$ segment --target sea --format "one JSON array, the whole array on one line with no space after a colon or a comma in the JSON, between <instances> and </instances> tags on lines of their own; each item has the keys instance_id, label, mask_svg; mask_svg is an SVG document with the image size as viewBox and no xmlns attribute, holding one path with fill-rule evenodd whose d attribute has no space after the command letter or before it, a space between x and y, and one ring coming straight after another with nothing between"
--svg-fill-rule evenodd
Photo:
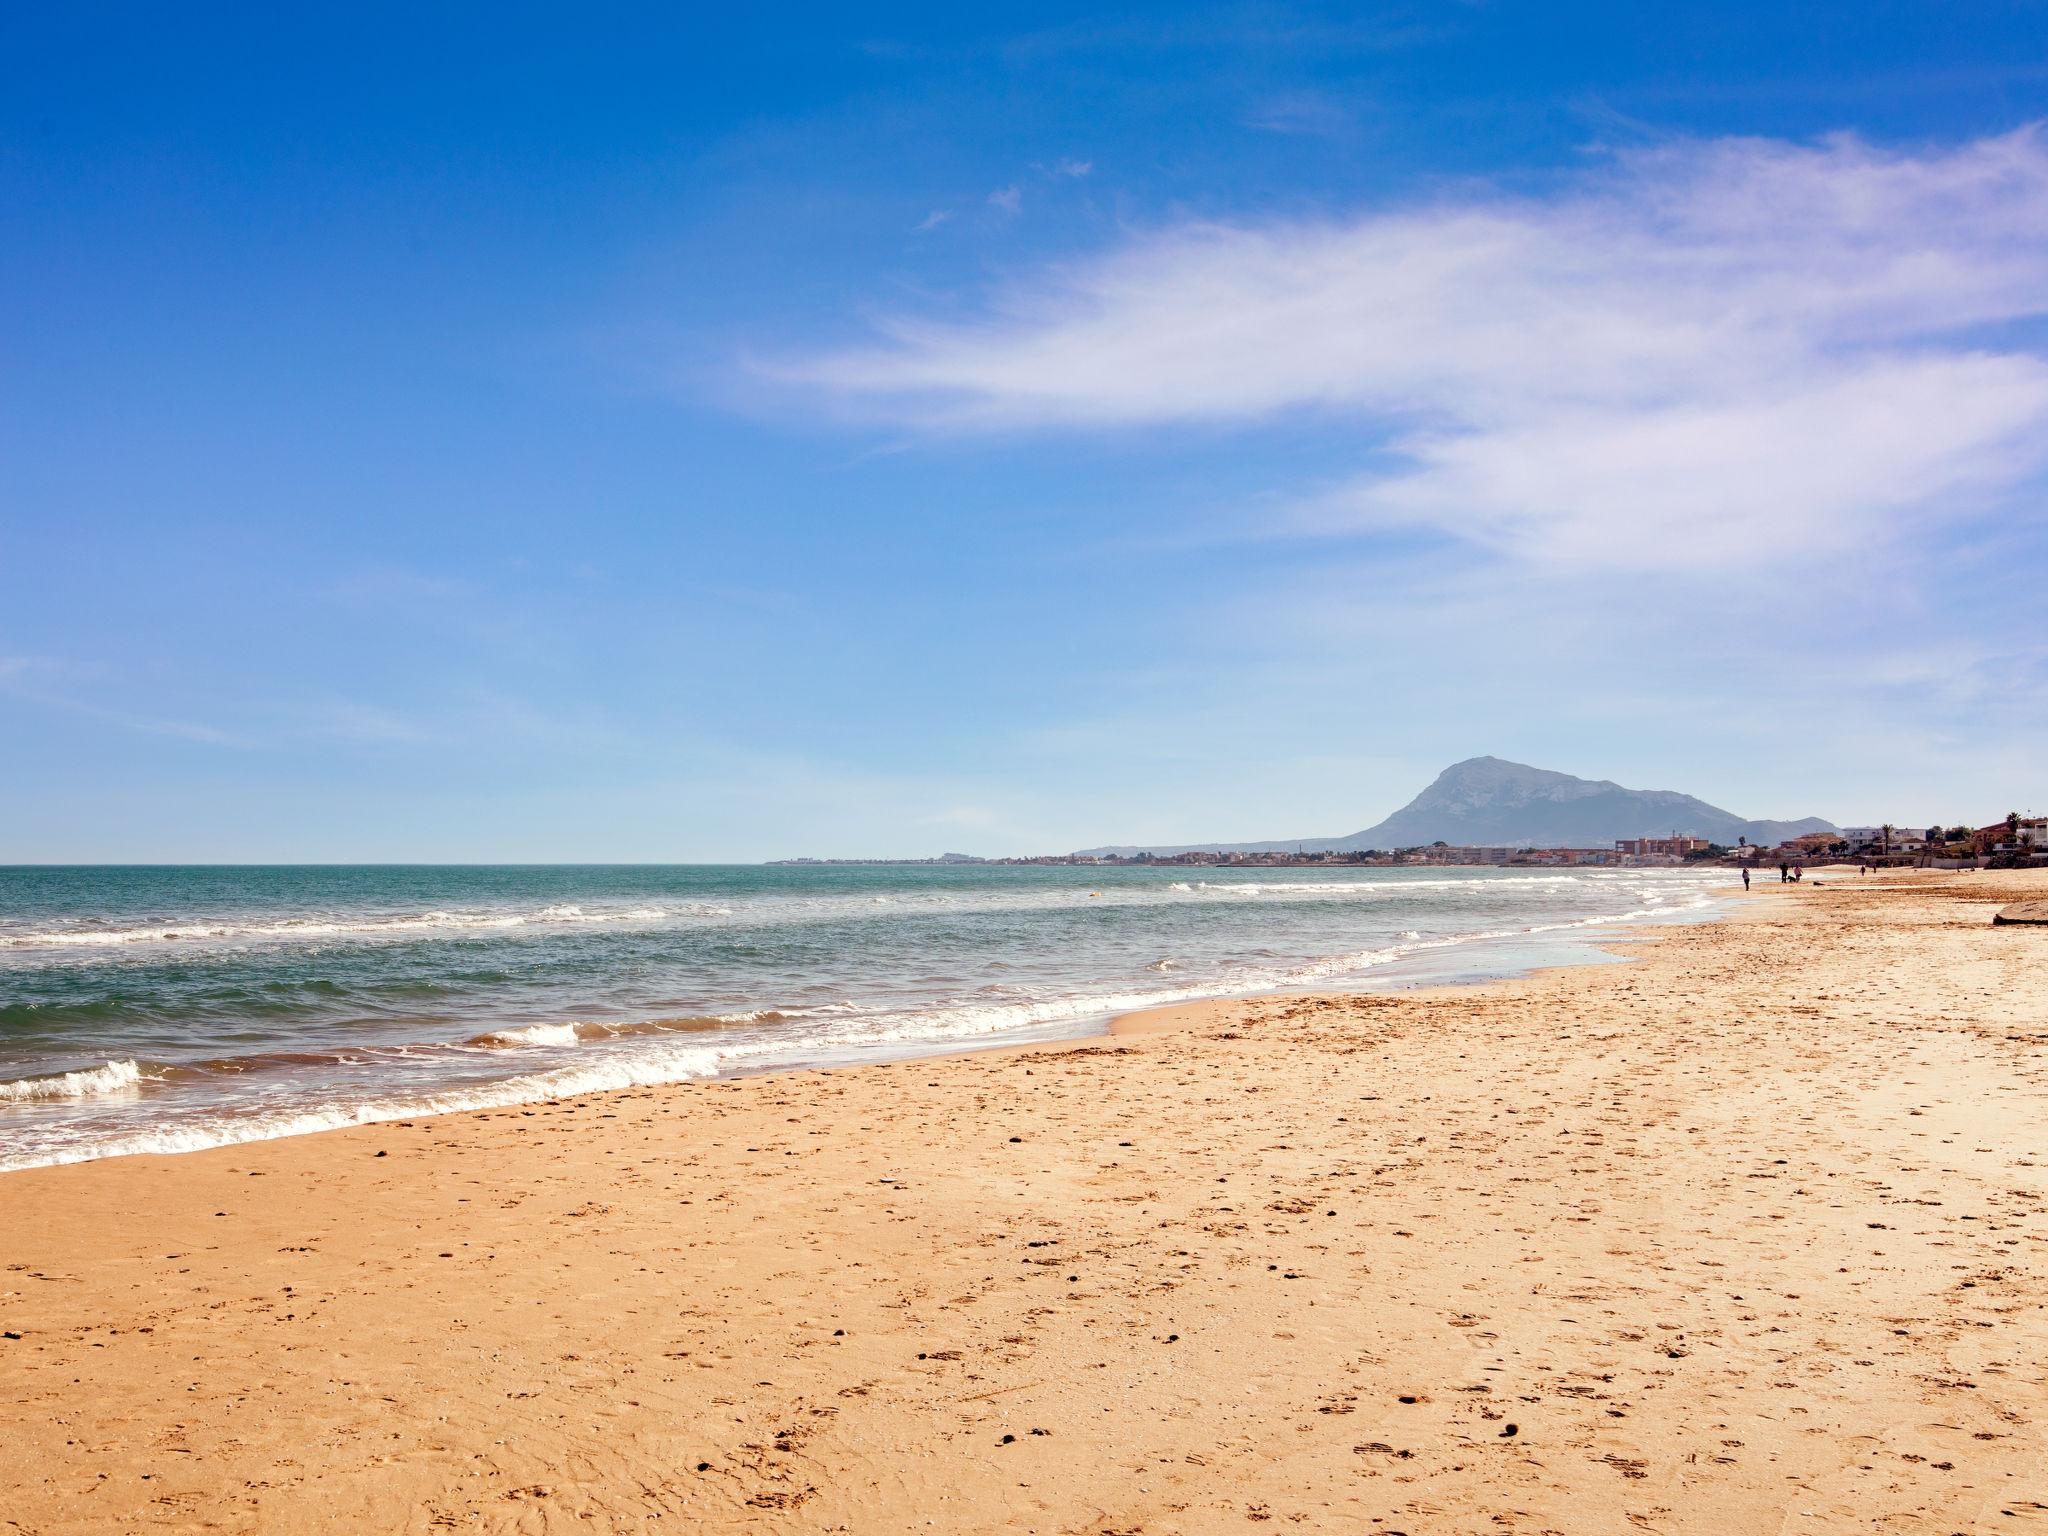
<instances>
[{"instance_id":1,"label":"sea","mask_svg":"<svg viewBox=\"0 0 2048 1536\"><path fill-rule=\"evenodd\" d=\"M1122 1012L1199 998L1323 988L1387 988L1488 979L1544 965L1608 958L1599 940L1711 917L1728 892L1727 872L1669 869L1260 868L946 865L547 866L0 867L0 1171L134 1153L170 1153L399 1118L547 1100L596 1090L889 1059L1099 1033Z\"/></svg>"}]
</instances>

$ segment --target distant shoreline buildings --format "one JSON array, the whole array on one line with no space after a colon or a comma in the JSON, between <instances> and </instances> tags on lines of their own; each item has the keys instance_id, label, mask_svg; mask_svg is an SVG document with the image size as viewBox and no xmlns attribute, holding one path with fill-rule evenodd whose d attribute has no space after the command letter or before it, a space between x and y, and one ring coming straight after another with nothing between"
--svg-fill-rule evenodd
<instances>
[{"instance_id":1,"label":"distant shoreline buildings","mask_svg":"<svg viewBox=\"0 0 2048 1536\"><path fill-rule=\"evenodd\" d=\"M2048 862L2048 817L2015 814L1985 827L1893 824L1811 833L1768 847L1741 842L1731 847L1683 833L1618 839L1609 847L1546 847L1436 843L1392 850L1216 852L1045 855L985 858L955 853L924 859L834 859L800 858L769 861L772 865L956 865L1249 868L1456 866L1461 867L1659 867L1851 860L1861 863L1952 868Z\"/></svg>"}]
</instances>

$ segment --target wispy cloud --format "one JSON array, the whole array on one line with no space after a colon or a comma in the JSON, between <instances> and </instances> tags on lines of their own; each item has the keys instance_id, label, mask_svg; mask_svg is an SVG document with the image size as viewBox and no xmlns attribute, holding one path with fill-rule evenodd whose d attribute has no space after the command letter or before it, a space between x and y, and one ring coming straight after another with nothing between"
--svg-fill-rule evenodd
<instances>
[{"instance_id":1,"label":"wispy cloud","mask_svg":"<svg viewBox=\"0 0 2048 1536\"><path fill-rule=\"evenodd\" d=\"M1006 215L1014 215L1019 212L1021 205L1021 188L1014 183L995 190L989 193L986 200L989 206Z\"/></svg>"},{"instance_id":2,"label":"wispy cloud","mask_svg":"<svg viewBox=\"0 0 2048 1536\"><path fill-rule=\"evenodd\" d=\"M179 739L205 745L242 749L257 745L251 738L203 722L106 705L78 695L78 667L45 657L0 657L0 697L9 697L33 706L60 711L140 733Z\"/></svg>"},{"instance_id":3,"label":"wispy cloud","mask_svg":"<svg viewBox=\"0 0 2048 1536\"><path fill-rule=\"evenodd\" d=\"M472 595L475 587L468 581L402 567L385 565L364 568L338 577L330 584L329 591L338 600L366 606L387 605L430 605Z\"/></svg>"},{"instance_id":4,"label":"wispy cloud","mask_svg":"<svg viewBox=\"0 0 2048 1536\"><path fill-rule=\"evenodd\" d=\"M2048 462L2048 363L2015 323L2048 312L2048 142L2035 127L1955 147L1898 153L1843 135L1810 145L1741 138L1626 150L1546 198L1476 191L1336 221L1177 225L995 295L966 323L891 320L875 345L794 362L781 375L934 431L1253 425L1300 412L1357 423L1360 473L1280 514L1297 531L1415 525L1530 561L1644 569L1735 566L1843 550L1981 512Z\"/></svg>"},{"instance_id":5,"label":"wispy cloud","mask_svg":"<svg viewBox=\"0 0 2048 1536\"><path fill-rule=\"evenodd\" d=\"M440 737L424 722L383 706L338 698L300 704L292 712L304 732L315 737L334 740L357 746L412 746L434 742Z\"/></svg>"},{"instance_id":6,"label":"wispy cloud","mask_svg":"<svg viewBox=\"0 0 2048 1536\"><path fill-rule=\"evenodd\" d=\"M953 214L951 209L932 209L915 227L916 232L925 233L933 231L952 219Z\"/></svg>"},{"instance_id":7,"label":"wispy cloud","mask_svg":"<svg viewBox=\"0 0 2048 1536\"><path fill-rule=\"evenodd\" d=\"M1263 131L1288 135L1332 137L1348 132L1353 127L1353 117L1349 110L1323 93L1314 91L1287 92L1261 101L1244 118L1246 126Z\"/></svg>"},{"instance_id":8,"label":"wispy cloud","mask_svg":"<svg viewBox=\"0 0 2048 1536\"><path fill-rule=\"evenodd\" d=\"M998 47L1001 56L1015 64L1054 64L1079 55L1220 55L1237 59L1247 55L1273 58L1312 57L1320 61L1399 50L1447 33L1441 25L1421 25L1396 16L1364 15L1333 21L1286 5L1195 6L1178 18L1087 19L1002 40Z\"/></svg>"}]
</instances>

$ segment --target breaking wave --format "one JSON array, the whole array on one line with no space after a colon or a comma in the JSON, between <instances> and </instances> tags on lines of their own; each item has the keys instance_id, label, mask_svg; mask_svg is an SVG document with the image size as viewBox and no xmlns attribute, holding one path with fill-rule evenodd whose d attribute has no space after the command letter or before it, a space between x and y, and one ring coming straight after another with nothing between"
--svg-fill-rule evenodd
<instances>
[{"instance_id":1,"label":"breaking wave","mask_svg":"<svg viewBox=\"0 0 2048 1536\"><path fill-rule=\"evenodd\" d=\"M108 1061L103 1066L0 1082L0 1103L21 1103L88 1098L122 1092L136 1087L142 1081L142 1073L136 1060Z\"/></svg>"},{"instance_id":2,"label":"breaking wave","mask_svg":"<svg viewBox=\"0 0 2048 1536\"><path fill-rule=\"evenodd\" d=\"M198 918L116 926L85 920L73 926L0 934L0 949L66 948L95 949L157 944L185 944L234 940L310 940L479 933L534 927L559 927L584 924L649 923L680 915L730 916L732 908L707 904L587 912L580 904L561 903L530 910L445 911L349 917L306 915L260 921Z\"/></svg>"},{"instance_id":3,"label":"breaking wave","mask_svg":"<svg viewBox=\"0 0 2048 1536\"><path fill-rule=\"evenodd\" d=\"M594 1092L671 1083L718 1075L720 1058L716 1051L700 1051L613 1061L520 1076L481 1086L379 1099L352 1105L331 1105L266 1113L202 1116L23 1157L0 1156L0 1172L89 1161L109 1156L181 1153L307 1133L432 1115L549 1101Z\"/></svg>"}]
</instances>

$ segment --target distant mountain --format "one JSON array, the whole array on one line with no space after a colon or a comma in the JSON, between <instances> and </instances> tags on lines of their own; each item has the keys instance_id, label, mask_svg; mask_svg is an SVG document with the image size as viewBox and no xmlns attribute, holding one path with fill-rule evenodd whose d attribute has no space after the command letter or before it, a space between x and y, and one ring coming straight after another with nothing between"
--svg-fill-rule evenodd
<instances>
[{"instance_id":1,"label":"distant mountain","mask_svg":"<svg viewBox=\"0 0 2048 1536\"><path fill-rule=\"evenodd\" d=\"M1465 760L1449 767L1409 803L1380 822L1352 835L1238 844L1098 848L1083 851L1095 855L1150 853L1387 850L1444 842L1460 845L1605 847L1620 838L1684 834L1732 845L1742 838L1764 845L1809 832L1837 830L1833 824L1814 816L1793 821L1747 820L1688 795L1670 791L1629 790L1610 781L1593 781L1488 756Z\"/></svg>"}]
</instances>

